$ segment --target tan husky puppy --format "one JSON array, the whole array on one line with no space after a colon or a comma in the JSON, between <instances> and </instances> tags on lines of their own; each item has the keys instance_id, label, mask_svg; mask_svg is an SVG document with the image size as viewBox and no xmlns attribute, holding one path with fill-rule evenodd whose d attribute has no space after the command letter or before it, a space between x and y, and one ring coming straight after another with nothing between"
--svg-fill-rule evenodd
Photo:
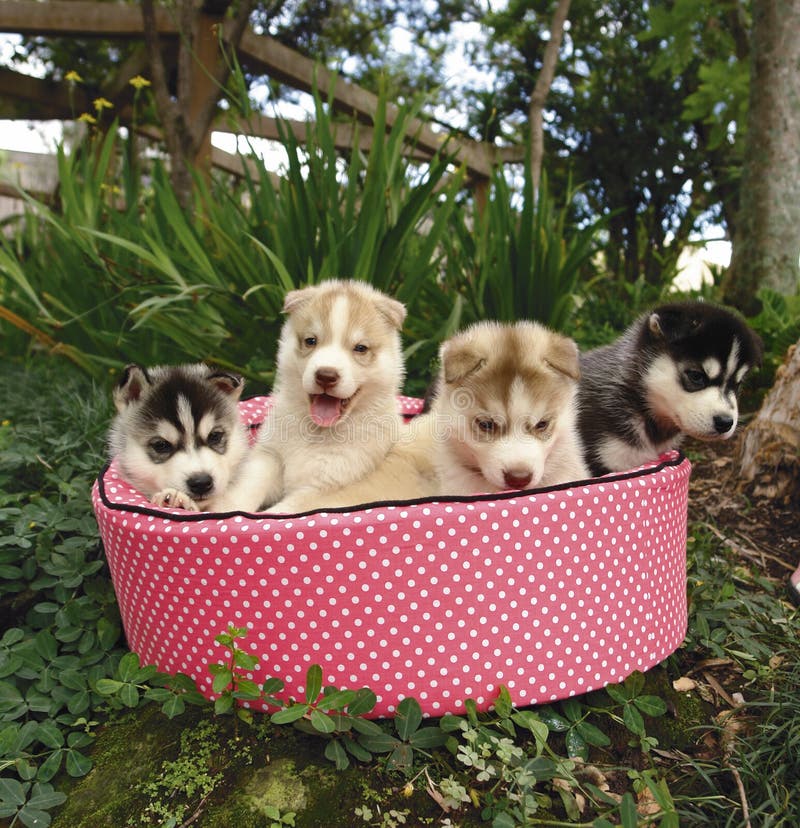
<instances>
[{"instance_id":1,"label":"tan husky puppy","mask_svg":"<svg viewBox=\"0 0 800 828\"><path fill-rule=\"evenodd\" d=\"M574 341L534 322L523 321L512 324L480 322L445 342L440 349L441 369L436 397L432 405L436 459L441 494L456 495L550 486L590 477L582 457L582 447L578 436L576 400L579 376L578 350Z\"/></svg>"}]
</instances>

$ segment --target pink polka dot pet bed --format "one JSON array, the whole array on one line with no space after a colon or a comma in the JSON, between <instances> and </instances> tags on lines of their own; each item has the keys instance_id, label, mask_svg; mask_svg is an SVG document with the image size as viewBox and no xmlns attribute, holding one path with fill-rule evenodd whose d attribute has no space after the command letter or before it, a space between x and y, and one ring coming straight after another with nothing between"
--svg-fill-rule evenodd
<instances>
[{"instance_id":1,"label":"pink polka dot pet bed","mask_svg":"<svg viewBox=\"0 0 800 828\"><path fill-rule=\"evenodd\" d=\"M673 451L650 465L622 474L532 492L374 504L286 518L255 514L210 514L155 508L119 476L113 464L103 471L93 489L93 501L130 649L163 672L190 674L204 694L213 699L209 665L225 660L227 654L213 639L230 625L249 629L242 646L260 659L250 676L260 684L270 675L285 681L285 698L303 699L307 667L319 663L326 683L342 689L371 688L379 697L374 716L391 716L402 698L413 695L429 716L463 711L466 698L487 710L504 684L518 706L537 704L587 692L657 665L684 641L687 617L685 556L689 460ZM241 402L241 413L248 425L260 422L270 402L264 397ZM420 400L401 399L406 414L419 410Z\"/></svg>"}]
</instances>

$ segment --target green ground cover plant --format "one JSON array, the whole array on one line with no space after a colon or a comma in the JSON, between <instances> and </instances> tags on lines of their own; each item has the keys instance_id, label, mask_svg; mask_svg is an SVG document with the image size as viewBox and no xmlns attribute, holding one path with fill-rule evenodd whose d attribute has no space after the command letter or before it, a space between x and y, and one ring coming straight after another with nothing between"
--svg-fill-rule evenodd
<instances>
[{"instance_id":1,"label":"green ground cover plant","mask_svg":"<svg viewBox=\"0 0 800 828\"><path fill-rule=\"evenodd\" d=\"M0 652L0 762L3 769L2 813L27 826L45 824L39 814L58 804L50 793L52 780L63 768L69 776L83 776L92 766L87 748L93 743L97 708L103 703L94 686L98 679L112 674L124 653L118 610L108 579L96 525L87 509L86 496L103 454L107 399L93 392L85 377L65 376L58 363L48 363L32 375L18 366L6 366L0 378L3 418L0 428L0 575L0 617L2 621ZM43 408L32 407L31 401L43 400Z\"/></svg>"}]
</instances>

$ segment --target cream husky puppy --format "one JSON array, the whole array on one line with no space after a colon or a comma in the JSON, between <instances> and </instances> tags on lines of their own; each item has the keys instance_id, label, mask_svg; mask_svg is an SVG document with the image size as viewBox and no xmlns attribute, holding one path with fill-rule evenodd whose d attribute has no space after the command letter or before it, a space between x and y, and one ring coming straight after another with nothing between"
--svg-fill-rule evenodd
<instances>
[{"instance_id":1,"label":"cream husky puppy","mask_svg":"<svg viewBox=\"0 0 800 828\"><path fill-rule=\"evenodd\" d=\"M369 476L381 465L405 428L395 402L405 377L399 332L407 313L403 304L362 282L333 280L286 294L283 310L288 315L279 340L273 408L265 421L237 484L225 495L226 509L249 511L267 508L274 513L294 513L329 505L343 489ZM373 491L370 500L382 495Z\"/></svg>"},{"instance_id":2,"label":"cream husky puppy","mask_svg":"<svg viewBox=\"0 0 800 828\"><path fill-rule=\"evenodd\" d=\"M440 350L441 368L436 395L431 408L440 494L462 495L555 485L589 477L577 430L576 398L579 376L578 350L574 341L533 322L523 321L511 324L482 321L443 343Z\"/></svg>"},{"instance_id":3,"label":"cream husky puppy","mask_svg":"<svg viewBox=\"0 0 800 828\"><path fill-rule=\"evenodd\" d=\"M337 489L324 492L299 492L286 498L294 512L357 506L376 502L403 501L436 496L440 489L434 459L434 435L430 415L422 415L412 419L408 424L401 425L399 436L375 470L363 478ZM276 513L277 507L269 510Z\"/></svg>"}]
</instances>

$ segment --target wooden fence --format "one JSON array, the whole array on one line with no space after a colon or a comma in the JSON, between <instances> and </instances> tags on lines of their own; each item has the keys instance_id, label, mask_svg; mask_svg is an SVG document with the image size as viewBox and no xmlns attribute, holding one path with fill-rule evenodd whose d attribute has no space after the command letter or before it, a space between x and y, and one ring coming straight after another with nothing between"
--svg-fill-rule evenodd
<instances>
[{"instance_id":1,"label":"wooden fence","mask_svg":"<svg viewBox=\"0 0 800 828\"><path fill-rule=\"evenodd\" d=\"M129 80L138 74L147 75L148 58L143 45L143 20L139 5L89 0L3 0L0 4L0 32L37 36L71 36L125 39L142 43L103 86L99 92L115 106L115 113L122 123L131 123L133 114L129 97ZM241 39L237 56L242 66L255 75L264 75L299 90L310 91L315 83L325 98L331 92L329 103L335 110L349 113L365 123L359 135L363 146L369 146L373 139L369 126L377 107L377 98L373 93L330 73L323 67L271 37L248 28ZM70 120L79 112L92 112L92 102L83 90L66 82L53 82L24 75L7 68L0 68L0 117L9 118ZM447 140L448 149L466 169L468 185L483 190L497 162L522 161L524 151L519 147L499 148L491 144L452 137L420 119L408 124L415 155L422 160L433 157ZM238 123L220 117L212 126L212 130L268 139L278 139L276 119L260 114ZM163 7L157 10L157 25L160 38L168 50L175 45L179 32L175 18ZM212 147L211 164L234 173L241 173L241 156ZM219 25L221 19L199 8L198 30L210 38L213 26ZM351 125L340 124L334 137L338 148L346 149L352 146L353 133ZM190 88L200 90L210 75L199 54L195 61L196 82ZM301 141L305 135L305 123L289 121L289 126ZM387 114L387 128L394 124L398 110L392 105ZM151 128L150 137L157 137Z\"/></svg>"}]
</instances>

